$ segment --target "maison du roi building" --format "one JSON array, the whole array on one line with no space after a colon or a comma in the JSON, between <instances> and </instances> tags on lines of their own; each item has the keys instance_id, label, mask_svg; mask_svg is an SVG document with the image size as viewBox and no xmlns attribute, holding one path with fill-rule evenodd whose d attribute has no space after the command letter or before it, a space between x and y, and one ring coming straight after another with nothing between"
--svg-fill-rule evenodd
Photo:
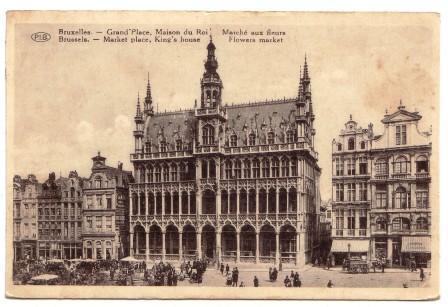
<instances>
[{"instance_id":1,"label":"maison du roi building","mask_svg":"<svg viewBox=\"0 0 448 307\"><path fill-rule=\"evenodd\" d=\"M381 135L374 135L372 123L365 129L359 127L357 122L350 118L341 132L338 139L333 140L332 149L333 166L332 173L333 192L332 213L332 252L339 263L349 254L372 259L386 258L389 265L408 265L410 257L414 258L418 266L430 265L431 253L431 204L429 200L431 181L430 163L431 151L431 132L422 132L418 126L421 116L418 112L407 111L401 100L398 109L391 114L386 114L381 121L383 125Z\"/></svg>"},{"instance_id":2,"label":"maison du roi building","mask_svg":"<svg viewBox=\"0 0 448 307\"><path fill-rule=\"evenodd\" d=\"M142 110L138 99L135 120L135 152L130 155L134 167L135 183L129 183L130 216L129 227L130 254L139 259L173 261L206 257L224 262L268 263L302 265L311 260L314 250L318 245L318 221L320 209L319 179L320 175L314 143L315 132L309 72L306 58L300 77L297 98L227 106L222 103L223 83L217 71L218 63L215 54L215 45L211 40L207 47L207 58L205 62L205 71L200 81L200 101L194 103L194 109L172 112L155 113L148 79L147 91Z\"/></svg>"}]
</instances>

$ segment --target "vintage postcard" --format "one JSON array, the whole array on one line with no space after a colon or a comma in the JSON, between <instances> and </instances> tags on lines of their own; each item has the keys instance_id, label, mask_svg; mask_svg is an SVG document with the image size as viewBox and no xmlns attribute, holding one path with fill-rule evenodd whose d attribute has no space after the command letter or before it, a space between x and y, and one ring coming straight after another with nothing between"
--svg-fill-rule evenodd
<instances>
[{"instance_id":1,"label":"vintage postcard","mask_svg":"<svg viewBox=\"0 0 448 307\"><path fill-rule=\"evenodd\" d=\"M439 15L431 13L176 12L116 12L11 11L7 17L7 273L7 296L25 298L194 298L233 299L386 299L411 300L436 299L439 294L439 197Z\"/></svg>"}]
</instances>

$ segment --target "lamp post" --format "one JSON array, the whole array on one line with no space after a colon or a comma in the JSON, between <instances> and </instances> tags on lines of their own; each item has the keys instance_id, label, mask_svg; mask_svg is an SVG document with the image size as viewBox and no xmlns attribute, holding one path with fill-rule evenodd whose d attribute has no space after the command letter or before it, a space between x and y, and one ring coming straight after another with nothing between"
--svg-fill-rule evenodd
<instances>
[{"instance_id":1,"label":"lamp post","mask_svg":"<svg viewBox=\"0 0 448 307\"><path fill-rule=\"evenodd\" d=\"M347 246L348 246L348 259L352 258L349 256L351 256L350 253L351 244L349 242Z\"/></svg>"}]
</instances>

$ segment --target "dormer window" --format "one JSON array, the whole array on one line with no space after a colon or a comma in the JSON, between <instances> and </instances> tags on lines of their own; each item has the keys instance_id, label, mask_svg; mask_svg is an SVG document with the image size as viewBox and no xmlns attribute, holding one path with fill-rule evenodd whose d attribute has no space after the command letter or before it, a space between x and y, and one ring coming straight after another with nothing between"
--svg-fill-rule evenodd
<instances>
[{"instance_id":1,"label":"dormer window","mask_svg":"<svg viewBox=\"0 0 448 307\"><path fill-rule=\"evenodd\" d=\"M95 188L101 188L102 184L102 180L101 177L96 177L95 180Z\"/></svg>"},{"instance_id":2,"label":"dormer window","mask_svg":"<svg viewBox=\"0 0 448 307\"><path fill-rule=\"evenodd\" d=\"M165 140L164 142L163 140L160 144L160 152L166 152L167 148Z\"/></svg>"},{"instance_id":3,"label":"dormer window","mask_svg":"<svg viewBox=\"0 0 448 307\"><path fill-rule=\"evenodd\" d=\"M340 144L337 144L337 149L338 151L342 151L342 144L338 143Z\"/></svg>"},{"instance_id":4,"label":"dormer window","mask_svg":"<svg viewBox=\"0 0 448 307\"><path fill-rule=\"evenodd\" d=\"M146 142L145 145L145 153L151 153L151 142Z\"/></svg>"},{"instance_id":5,"label":"dormer window","mask_svg":"<svg viewBox=\"0 0 448 307\"><path fill-rule=\"evenodd\" d=\"M182 141L183 140L180 139L176 140L176 151L182 151Z\"/></svg>"},{"instance_id":6,"label":"dormer window","mask_svg":"<svg viewBox=\"0 0 448 307\"><path fill-rule=\"evenodd\" d=\"M287 143L293 143L294 141L294 132L292 130L288 130L287 133Z\"/></svg>"},{"instance_id":7,"label":"dormer window","mask_svg":"<svg viewBox=\"0 0 448 307\"><path fill-rule=\"evenodd\" d=\"M348 150L354 150L355 148L355 142L354 138L349 138L348 143Z\"/></svg>"},{"instance_id":8,"label":"dormer window","mask_svg":"<svg viewBox=\"0 0 448 307\"><path fill-rule=\"evenodd\" d=\"M407 141L406 126L407 125L397 125L396 128L396 145L406 145Z\"/></svg>"},{"instance_id":9,"label":"dormer window","mask_svg":"<svg viewBox=\"0 0 448 307\"><path fill-rule=\"evenodd\" d=\"M237 145L237 137L236 135L232 135L230 138L230 146L232 147L236 147Z\"/></svg>"},{"instance_id":10,"label":"dormer window","mask_svg":"<svg viewBox=\"0 0 448 307\"><path fill-rule=\"evenodd\" d=\"M361 149L365 149L365 141L362 141L360 144Z\"/></svg>"},{"instance_id":11,"label":"dormer window","mask_svg":"<svg viewBox=\"0 0 448 307\"><path fill-rule=\"evenodd\" d=\"M274 134L273 132L269 132L268 135L268 144L274 144Z\"/></svg>"},{"instance_id":12,"label":"dormer window","mask_svg":"<svg viewBox=\"0 0 448 307\"><path fill-rule=\"evenodd\" d=\"M255 135L256 134L252 133L250 134L249 135L249 146L254 146L255 144Z\"/></svg>"}]
</instances>

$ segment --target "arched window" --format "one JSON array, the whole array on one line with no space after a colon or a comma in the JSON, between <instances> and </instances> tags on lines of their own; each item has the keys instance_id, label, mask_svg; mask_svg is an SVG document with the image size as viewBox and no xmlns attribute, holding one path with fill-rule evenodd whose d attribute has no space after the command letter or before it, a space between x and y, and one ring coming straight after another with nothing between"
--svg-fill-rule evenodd
<instances>
[{"instance_id":1,"label":"arched window","mask_svg":"<svg viewBox=\"0 0 448 307\"><path fill-rule=\"evenodd\" d=\"M386 219L382 217L378 217L376 221L376 230L379 231L386 231L387 229L387 223Z\"/></svg>"},{"instance_id":2,"label":"arched window","mask_svg":"<svg viewBox=\"0 0 448 307\"><path fill-rule=\"evenodd\" d=\"M264 159L262 163L262 177L266 178L270 176L270 164L268 159Z\"/></svg>"},{"instance_id":3,"label":"arched window","mask_svg":"<svg viewBox=\"0 0 448 307\"><path fill-rule=\"evenodd\" d=\"M154 171L152 166L151 164L148 168L147 173L148 182L151 183L153 182L153 173Z\"/></svg>"},{"instance_id":4,"label":"arched window","mask_svg":"<svg viewBox=\"0 0 448 307\"><path fill-rule=\"evenodd\" d=\"M95 188L101 188L102 186L102 178L98 176L99 177L96 177L94 181L95 183Z\"/></svg>"},{"instance_id":5,"label":"arched window","mask_svg":"<svg viewBox=\"0 0 448 307\"><path fill-rule=\"evenodd\" d=\"M180 139L176 140L176 151L182 151L182 141L183 140Z\"/></svg>"},{"instance_id":6,"label":"arched window","mask_svg":"<svg viewBox=\"0 0 448 307\"><path fill-rule=\"evenodd\" d=\"M254 133L250 133L249 136L249 146L254 146L255 144L255 135Z\"/></svg>"},{"instance_id":7,"label":"arched window","mask_svg":"<svg viewBox=\"0 0 448 307\"><path fill-rule=\"evenodd\" d=\"M296 158L292 158L291 161L291 175L294 176L298 176L297 161L297 159Z\"/></svg>"},{"instance_id":8,"label":"arched window","mask_svg":"<svg viewBox=\"0 0 448 307\"><path fill-rule=\"evenodd\" d=\"M168 182L169 180L169 168L167 164L164 164L163 167L162 171L163 175L162 173L163 180L164 182Z\"/></svg>"},{"instance_id":9,"label":"arched window","mask_svg":"<svg viewBox=\"0 0 448 307\"><path fill-rule=\"evenodd\" d=\"M180 181L184 181L187 180L186 177L186 165L182 162L181 162L179 167L180 169Z\"/></svg>"},{"instance_id":10,"label":"arched window","mask_svg":"<svg viewBox=\"0 0 448 307\"><path fill-rule=\"evenodd\" d=\"M254 159L253 161L252 168L252 174L253 178L259 178L260 176L260 163L258 159Z\"/></svg>"},{"instance_id":11,"label":"arched window","mask_svg":"<svg viewBox=\"0 0 448 307\"><path fill-rule=\"evenodd\" d=\"M250 161L246 159L244 162L244 169L243 174L244 178L251 178Z\"/></svg>"},{"instance_id":12,"label":"arched window","mask_svg":"<svg viewBox=\"0 0 448 307\"><path fill-rule=\"evenodd\" d=\"M225 169L226 179L231 179L232 177L232 162L229 160L228 159L225 163Z\"/></svg>"},{"instance_id":13,"label":"arched window","mask_svg":"<svg viewBox=\"0 0 448 307\"><path fill-rule=\"evenodd\" d=\"M419 217L416 221L416 229L419 230L428 230L428 221L427 219L423 217Z\"/></svg>"},{"instance_id":14,"label":"arched window","mask_svg":"<svg viewBox=\"0 0 448 307\"><path fill-rule=\"evenodd\" d=\"M151 153L151 142L149 141L145 143L145 153Z\"/></svg>"},{"instance_id":15,"label":"arched window","mask_svg":"<svg viewBox=\"0 0 448 307\"><path fill-rule=\"evenodd\" d=\"M361 141L360 145L361 149L365 149L365 141Z\"/></svg>"},{"instance_id":16,"label":"arched window","mask_svg":"<svg viewBox=\"0 0 448 307\"><path fill-rule=\"evenodd\" d=\"M395 192L395 208L400 209L406 209L408 206L407 192L405 188L403 187L398 187Z\"/></svg>"},{"instance_id":17,"label":"arched window","mask_svg":"<svg viewBox=\"0 0 448 307\"><path fill-rule=\"evenodd\" d=\"M288 177L289 175L289 159L285 158L283 158L281 164L282 172L282 176L284 177Z\"/></svg>"},{"instance_id":18,"label":"arched window","mask_svg":"<svg viewBox=\"0 0 448 307\"><path fill-rule=\"evenodd\" d=\"M274 132L269 132L268 135L268 144L274 144L275 138Z\"/></svg>"},{"instance_id":19,"label":"arched window","mask_svg":"<svg viewBox=\"0 0 448 307\"><path fill-rule=\"evenodd\" d=\"M399 174L403 174L408 172L408 162L406 158L407 157L401 156L397 158L394 163L394 173Z\"/></svg>"},{"instance_id":20,"label":"arched window","mask_svg":"<svg viewBox=\"0 0 448 307\"><path fill-rule=\"evenodd\" d=\"M214 136L215 130L214 132L214 127L210 125L205 125L202 130L203 136L203 145L213 145L214 143Z\"/></svg>"},{"instance_id":21,"label":"arched window","mask_svg":"<svg viewBox=\"0 0 448 307\"><path fill-rule=\"evenodd\" d=\"M237 145L237 137L234 133L234 135L231 135L230 140L230 146L232 147L236 147Z\"/></svg>"},{"instance_id":22,"label":"arched window","mask_svg":"<svg viewBox=\"0 0 448 307\"><path fill-rule=\"evenodd\" d=\"M166 152L167 150L167 145L165 141L161 141L160 144L160 152Z\"/></svg>"},{"instance_id":23,"label":"arched window","mask_svg":"<svg viewBox=\"0 0 448 307\"><path fill-rule=\"evenodd\" d=\"M342 151L342 144L340 143L337 144L337 149L338 151Z\"/></svg>"},{"instance_id":24,"label":"arched window","mask_svg":"<svg viewBox=\"0 0 448 307\"><path fill-rule=\"evenodd\" d=\"M235 163L235 177L238 179L242 178L241 177L241 162L240 160L236 160Z\"/></svg>"},{"instance_id":25,"label":"arched window","mask_svg":"<svg viewBox=\"0 0 448 307\"><path fill-rule=\"evenodd\" d=\"M293 143L295 140L294 135L294 131L292 130L288 130L286 135L287 137L287 143Z\"/></svg>"},{"instance_id":26,"label":"arched window","mask_svg":"<svg viewBox=\"0 0 448 307\"><path fill-rule=\"evenodd\" d=\"M279 177L280 173L279 175L279 162L278 158L273 158L272 161L272 177Z\"/></svg>"},{"instance_id":27,"label":"arched window","mask_svg":"<svg viewBox=\"0 0 448 307\"><path fill-rule=\"evenodd\" d=\"M161 169L159 165L158 164L155 168L154 174L155 180L155 182L161 182Z\"/></svg>"},{"instance_id":28,"label":"arched window","mask_svg":"<svg viewBox=\"0 0 448 307\"><path fill-rule=\"evenodd\" d=\"M174 182L178 180L177 171L177 165L173 163L171 165L171 181L175 181Z\"/></svg>"},{"instance_id":29,"label":"arched window","mask_svg":"<svg viewBox=\"0 0 448 307\"><path fill-rule=\"evenodd\" d=\"M348 150L354 150L355 148L355 139L353 138L349 138L348 143Z\"/></svg>"}]
</instances>

